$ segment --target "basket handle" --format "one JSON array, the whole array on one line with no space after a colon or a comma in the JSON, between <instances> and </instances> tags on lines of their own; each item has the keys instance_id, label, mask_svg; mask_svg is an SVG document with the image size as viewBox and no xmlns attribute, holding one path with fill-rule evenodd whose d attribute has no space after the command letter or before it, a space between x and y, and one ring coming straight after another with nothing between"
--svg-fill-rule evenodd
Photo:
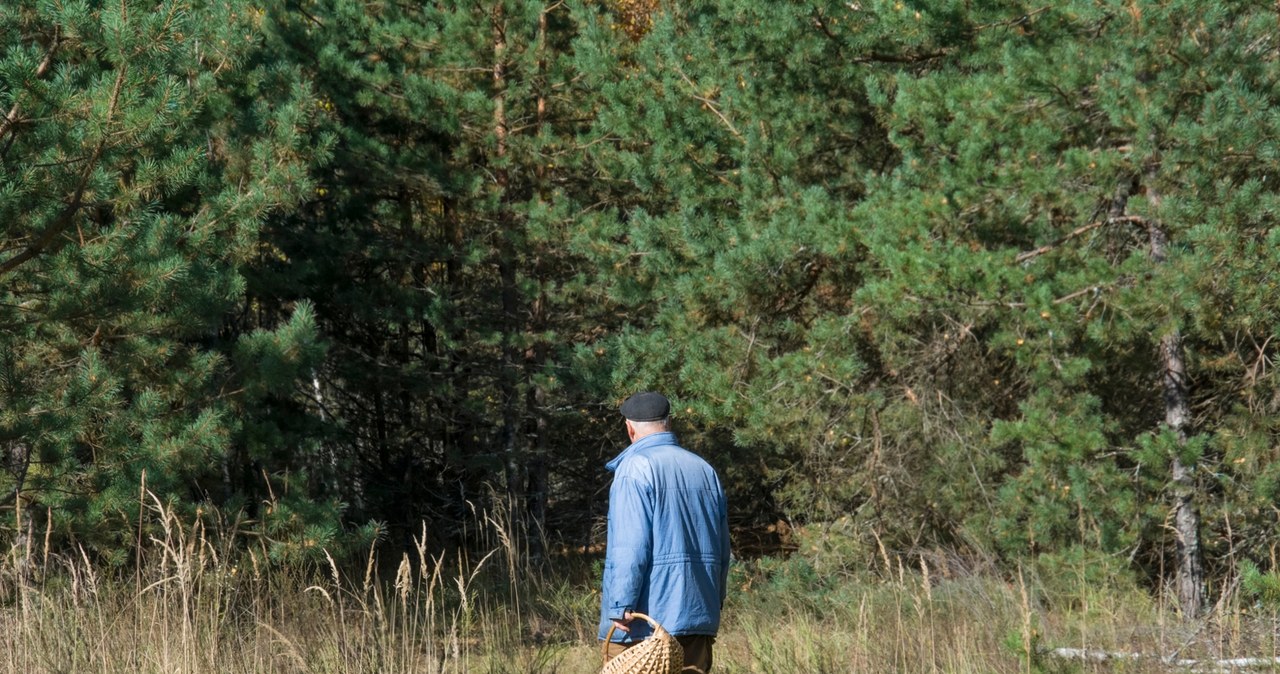
<instances>
[{"instance_id":1,"label":"basket handle","mask_svg":"<svg viewBox=\"0 0 1280 674\"><path fill-rule=\"evenodd\" d=\"M667 632L656 620L646 614L632 611L630 614L633 618L639 618L644 620L650 624L654 631L654 636L660 638ZM611 621L610 627L602 644L602 664L608 662L608 649L613 635L618 626L616 621Z\"/></svg>"}]
</instances>

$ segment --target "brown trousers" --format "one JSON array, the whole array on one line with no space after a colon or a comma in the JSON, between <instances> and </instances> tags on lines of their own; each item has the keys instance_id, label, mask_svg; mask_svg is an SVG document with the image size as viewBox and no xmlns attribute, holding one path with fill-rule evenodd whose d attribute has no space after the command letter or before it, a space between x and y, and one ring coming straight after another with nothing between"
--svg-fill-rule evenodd
<instances>
[{"instance_id":1,"label":"brown trousers","mask_svg":"<svg viewBox=\"0 0 1280 674\"><path fill-rule=\"evenodd\" d=\"M683 672L690 674L709 674L712 663L712 647L716 637L704 635L684 635L676 637L684 651L684 667ZM612 659L634 644L622 644L611 642L608 646L607 658Z\"/></svg>"}]
</instances>

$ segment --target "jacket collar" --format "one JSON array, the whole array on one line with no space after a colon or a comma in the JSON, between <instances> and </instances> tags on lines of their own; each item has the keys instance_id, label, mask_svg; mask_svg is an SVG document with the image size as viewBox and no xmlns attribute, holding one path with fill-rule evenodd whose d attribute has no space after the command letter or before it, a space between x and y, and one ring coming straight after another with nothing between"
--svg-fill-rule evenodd
<instances>
[{"instance_id":1,"label":"jacket collar","mask_svg":"<svg viewBox=\"0 0 1280 674\"><path fill-rule=\"evenodd\" d=\"M675 433L668 431L666 432L660 432L648 435L634 442L613 459L606 464L606 469L610 471L615 471L620 464L626 457L643 449L650 447L659 445L676 444Z\"/></svg>"}]
</instances>

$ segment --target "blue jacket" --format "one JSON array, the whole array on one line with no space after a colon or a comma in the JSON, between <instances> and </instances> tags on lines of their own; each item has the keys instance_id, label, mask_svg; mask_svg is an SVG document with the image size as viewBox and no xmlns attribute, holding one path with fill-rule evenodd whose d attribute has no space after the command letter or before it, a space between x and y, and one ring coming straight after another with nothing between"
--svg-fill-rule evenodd
<instances>
[{"instance_id":1,"label":"blue jacket","mask_svg":"<svg viewBox=\"0 0 1280 674\"><path fill-rule=\"evenodd\" d=\"M703 459L677 445L674 433L662 432L640 438L605 466L615 474L610 491L599 639L605 639L611 620L630 610L648 614L674 635L715 635L719 627L730 558L726 500L717 474ZM652 631L642 619L631 622L629 634L617 629L612 640L626 643L640 641Z\"/></svg>"}]
</instances>

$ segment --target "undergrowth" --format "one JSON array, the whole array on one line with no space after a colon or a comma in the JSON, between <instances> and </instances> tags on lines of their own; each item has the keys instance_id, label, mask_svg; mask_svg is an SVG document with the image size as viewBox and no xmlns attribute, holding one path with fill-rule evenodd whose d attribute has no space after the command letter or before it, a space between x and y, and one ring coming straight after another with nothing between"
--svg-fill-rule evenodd
<instances>
[{"instance_id":1,"label":"undergrowth","mask_svg":"<svg viewBox=\"0 0 1280 674\"><path fill-rule=\"evenodd\" d=\"M592 673L600 671L596 637L598 558L561 552L536 565L519 546L515 528L499 515L477 513L475 530L485 532L479 545L467 551L436 549L424 528L411 549L395 556L372 549L360 565L346 567L324 554L320 563L285 565L198 522L184 522L158 502L149 508L160 533L144 542L136 571L104 573L83 551L57 553L32 542L13 550L0 569L0 669L7 672L306 673ZM1219 671L1212 662L1226 658L1275 658L1280 627L1273 593L1275 573L1244 567L1242 583L1225 585L1211 615L1186 621L1161 594L1143 590L1119 565L1082 551L999 571L992 564L938 551L903 556L882 549L866 559L816 544L789 556L734 561L723 627L715 648L716 672L778 674L795 672L1016 673Z\"/></svg>"}]
</instances>

